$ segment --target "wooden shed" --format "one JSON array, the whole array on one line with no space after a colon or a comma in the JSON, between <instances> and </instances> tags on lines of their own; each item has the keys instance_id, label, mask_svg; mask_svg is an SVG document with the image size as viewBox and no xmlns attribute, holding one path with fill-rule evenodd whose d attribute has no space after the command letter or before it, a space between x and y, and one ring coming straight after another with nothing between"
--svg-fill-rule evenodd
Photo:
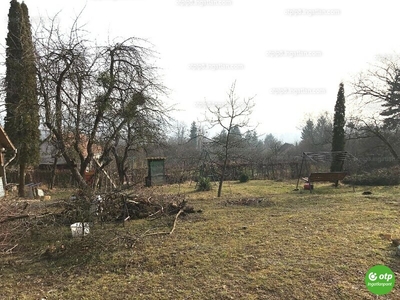
<instances>
[{"instance_id":1,"label":"wooden shed","mask_svg":"<svg viewBox=\"0 0 400 300\"><path fill-rule=\"evenodd\" d=\"M147 158L148 170L148 175L146 178L146 186L150 186L159 185L165 184L165 169L164 167L165 157L149 157Z\"/></svg>"}]
</instances>

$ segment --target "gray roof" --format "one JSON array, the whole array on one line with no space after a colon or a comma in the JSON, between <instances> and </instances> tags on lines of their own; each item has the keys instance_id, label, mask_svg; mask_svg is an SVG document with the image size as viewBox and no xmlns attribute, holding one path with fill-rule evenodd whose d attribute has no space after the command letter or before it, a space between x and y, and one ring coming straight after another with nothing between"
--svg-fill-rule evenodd
<instances>
[{"instance_id":1,"label":"gray roof","mask_svg":"<svg viewBox=\"0 0 400 300\"><path fill-rule=\"evenodd\" d=\"M53 165L54 163L54 159L58 151L57 150L54 145L47 141L45 141L41 144L40 149L40 164L43 165ZM57 165L65 165L66 163L65 159L61 156L58 156Z\"/></svg>"}]
</instances>

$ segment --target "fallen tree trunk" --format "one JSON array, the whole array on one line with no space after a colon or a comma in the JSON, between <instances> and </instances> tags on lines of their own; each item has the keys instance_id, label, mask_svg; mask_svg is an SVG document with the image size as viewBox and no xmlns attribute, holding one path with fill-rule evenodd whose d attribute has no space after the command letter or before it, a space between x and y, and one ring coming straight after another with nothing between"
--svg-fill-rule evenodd
<instances>
[{"instance_id":1,"label":"fallen tree trunk","mask_svg":"<svg viewBox=\"0 0 400 300\"><path fill-rule=\"evenodd\" d=\"M39 215L26 214L22 215L14 215L2 216L0 220L0 224L17 220L24 219L32 218L35 219L51 215L48 213L45 214Z\"/></svg>"}]
</instances>

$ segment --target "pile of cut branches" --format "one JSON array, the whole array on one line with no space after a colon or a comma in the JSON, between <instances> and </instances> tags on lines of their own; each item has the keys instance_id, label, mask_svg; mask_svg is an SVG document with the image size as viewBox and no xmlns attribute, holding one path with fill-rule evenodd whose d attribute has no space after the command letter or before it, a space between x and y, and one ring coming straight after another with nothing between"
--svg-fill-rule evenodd
<instances>
[{"instance_id":1,"label":"pile of cut branches","mask_svg":"<svg viewBox=\"0 0 400 300\"><path fill-rule=\"evenodd\" d=\"M120 191L115 191L100 195L95 196L92 200L86 195L78 191L70 199L59 202L64 208L60 215L64 218L64 223L78 222L81 218L84 222L97 220L103 223L106 222L126 221L132 219L155 219L164 216L174 215L181 211L186 214L195 212L194 208L188 205L185 196L169 194L156 194L144 189L132 192Z\"/></svg>"},{"instance_id":2,"label":"pile of cut branches","mask_svg":"<svg viewBox=\"0 0 400 300\"><path fill-rule=\"evenodd\" d=\"M141 219L145 218L153 224L147 228L145 233L134 233L136 241L144 236L155 235L172 234L177 224L178 218L190 213L201 212L188 205L185 196L165 194L167 195L154 194L146 190L140 190L132 192L117 191L91 197L79 191L69 198L51 202L31 201L5 200L0 203L0 254L14 252L16 248L23 249L23 239L37 234L42 235L51 234L51 238L59 233L56 228L62 228L77 222L99 222L104 223L123 222L134 219Z\"/></svg>"},{"instance_id":3,"label":"pile of cut branches","mask_svg":"<svg viewBox=\"0 0 400 300\"><path fill-rule=\"evenodd\" d=\"M25 227L25 222L23 221L31 216L27 209L29 205L25 202L10 201L2 200L0 203L0 253L10 253L18 246L18 242L22 237L21 232L24 232L23 227Z\"/></svg>"},{"instance_id":4,"label":"pile of cut branches","mask_svg":"<svg viewBox=\"0 0 400 300\"><path fill-rule=\"evenodd\" d=\"M148 218L153 219L158 218L164 215L174 215L181 211L181 213L191 213L195 212L193 207L188 206L185 198L178 195L161 195L151 194L144 192L128 193L116 192L103 195L97 203L96 213L101 221L105 222L110 221L125 221L131 219L139 219Z\"/></svg>"}]
</instances>

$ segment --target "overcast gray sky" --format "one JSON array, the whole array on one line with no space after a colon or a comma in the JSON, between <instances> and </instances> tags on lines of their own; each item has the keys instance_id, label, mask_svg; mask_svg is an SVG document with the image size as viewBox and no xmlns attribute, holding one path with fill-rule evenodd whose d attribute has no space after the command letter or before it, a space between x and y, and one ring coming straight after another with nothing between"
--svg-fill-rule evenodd
<instances>
[{"instance_id":1,"label":"overcast gray sky","mask_svg":"<svg viewBox=\"0 0 400 300\"><path fill-rule=\"evenodd\" d=\"M253 121L259 123L257 133L272 133L283 141L292 142L300 138L299 128L309 114L315 115L323 111L333 111L339 83L344 80L346 92L350 90L346 84L357 73L364 70L380 56L391 55L400 48L400 40L397 35L400 2L387 0L370 2L340 1L299 1L223 0L24 0L28 7L33 27L41 17L54 16L58 11L63 24L69 25L84 7L81 23L87 23L86 28L99 43L109 39L134 36L146 39L154 45L159 57L158 65L165 85L171 90L167 104L176 103L179 110L172 115L189 126L191 122L201 119L205 109L204 102L223 102L232 83L236 79L237 93L241 98L255 96L256 107ZM0 28L1 60L4 63L4 49L8 18L9 1L1 0L0 5Z\"/></svg>"}]
</instances>

